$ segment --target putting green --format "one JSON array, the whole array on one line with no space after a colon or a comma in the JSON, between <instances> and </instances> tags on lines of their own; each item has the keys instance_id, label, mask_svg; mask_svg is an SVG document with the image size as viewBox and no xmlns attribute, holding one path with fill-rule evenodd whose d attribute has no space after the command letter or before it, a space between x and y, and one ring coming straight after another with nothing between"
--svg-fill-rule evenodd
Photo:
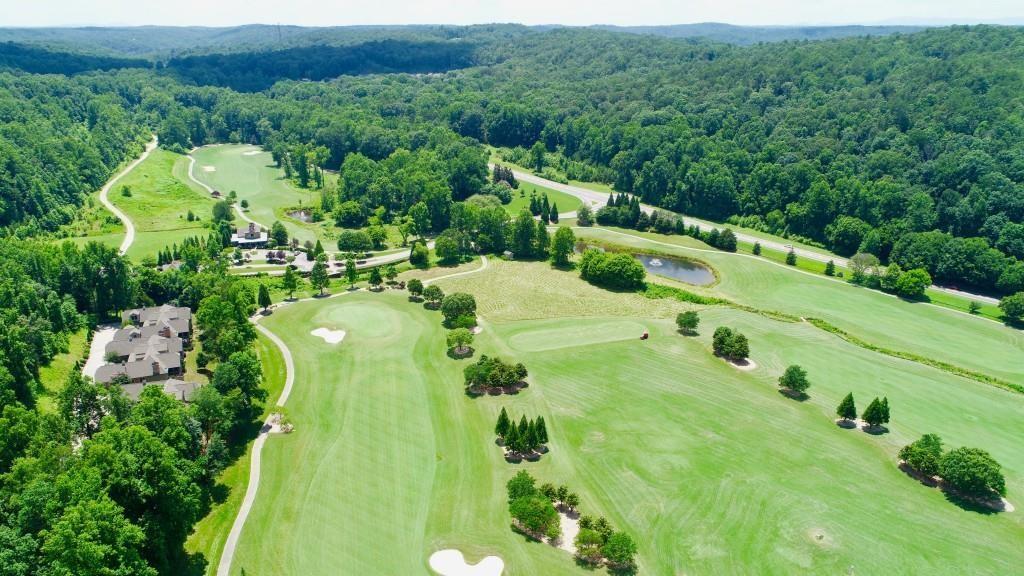
<instances>
[{"instance_id":1,"label":"putting green","mask_svg":"<svg viewBox=\"0 0 1024 576\"><path fill-rule=\"evenodd\" d=\"M459 548L474 562L491 553L505 560L507 574L586 574L562 551L526 540L509 530L502 484L519 469L528 469L542 481L566 483L580 494L584 512L603 515L638 539L641 574L785 573L875 573L1004 574L1024 563L1024 518L1018 513L988 515L965 511L902 474L894 465L899 446L928 431L940 434L948 444L985 447L1004 465L1011 503L1024 494L1024 456L1019 449L1024 396L860 349L806 323L786 323L726 308L704 309L698 337L678 336L672 317L688 305L598 290L544 264L495 262L483 273L438 281L445 291L464 290L476 294L487 326L476 342L477 354L497 354L528 365L531 386L515 397L469 399L462 393L461 370L467 363L446 358L439 316L405 300L402 293L356 294L287 306L263 321L289 344L298 368L289 410L297 431L268 441L263 454L264 479L233 564L235 574L427 574L428 555L442 548ZM551 453L538 463L506 464L493 444L493 420L503 405L514 414L544 415L549 424ZM839 429L833 422L833 407L852 390L861 408L873 397L887 395L894 410L890 434L879 436ZM710 355L710 335L718 324L736 327L749 336L757 370L741 372ZM806 367L813 383L808 402L796 402L778 394L775 379L793 362ZM343 343L331 346L308 332L321 326L348 332ZM639 341L637 326L650 330L651 340ZM526 314L534 306L555 318ZM540 287L539 293L520 289L520 284Z\"/></svg>"}]
</instances>

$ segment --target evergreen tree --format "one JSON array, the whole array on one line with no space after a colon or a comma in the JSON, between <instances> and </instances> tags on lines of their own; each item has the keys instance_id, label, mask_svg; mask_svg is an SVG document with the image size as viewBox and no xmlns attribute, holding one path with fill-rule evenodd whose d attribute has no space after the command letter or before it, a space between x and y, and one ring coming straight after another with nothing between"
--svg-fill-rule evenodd
<instances>
[{"instance_id":1,"label":"evergreen tree","mask_svg":"<svg viewBox=\"0 0 1024 576\"><path fill-rule=\"evenodd\" d=\"M787 254L785 262L787 265L794 266L796 265L797 259L794 249L791 248Z\"/></svg>"},{"instance_id":2,"label":"evergreen tree","mask_svg":"<svg viewBox=\"0 0 1024 576\"><path fill-rule=\"evenodd\" d=\"M525 438L528 431L529 423L525 415L523 415L520 420L518 426L518 434L521 438Z\"/></svg>"},{"instance_id":3,"label":"evergreen tree","mask_svg":"<svg viewBox=\"0 0 1024 576\"><path fill-rule=\"evenodd\" d=\"M753 255L759 256L761 253L761 246L759 242L755 242L752 251Z\"/></svg>"},{"instance_id":4,"label":"evergreen tree","mask_svg":"<svg viewBox=\"0 0 1024 576\"><path fill-rule=\"evenodd\" d=\"M889 405L887 399L887 397L883 397L880 407L881 413L882 423L886 424L889 423L890 417Z\"/></svg>"},{"instance_id":5,"label":"evergreen tree","mask_svg":"<svg viewBox=\"0 0 1024 576\"><path fill-rule=\"evenodd\" d=\"M550 209L549 219L550 223L557 224L559 220L558 212L557 203L552 203L551 210Z\"/></svg>"},{"instance_id":6,"label":"evergreen tree","mask_svg":"<svg viewBox=\"0 0 1024 576\"><path fill-rule=\"evenodd\" d=\"M504 437L505 446L509 451L518 452L520 442L518 428L510 422L508 430Z\"/></svg>"},{"instance_id":7,"label":"evergreen tree","mask_svg":"<svg viewBox=\"0 0 1024 576\"><path fill-rule=\"evenodd\" d=\"M836 414L842 419L847 421L856 419L857 415L853 394L851 392L845 397L843 399L836 409Z\"/></svg>"},{"instance_id":8,"label":"evergreen tree","mask_svg":"<svg viewBox=\"0 0 1024 576\"><path fill-rule=\"evenodd\" d=\"M324 289L328 287L330 283L326 262L326 257L322 254L317 256L316 261L310 273L310 283L312 287L318 290L320 295L323 295Z\"/></svg>"},{"instance_id":9,"label":"evergreen tree","mask_svg":"<svg viewBox=\"0 0 1024 576\"><path fill-rule=\"evenodd\" d=\"M876 397L871 402L861 415L861 419L865 421L870 427L877 427L884 423L884 409L880 400Z\"/></svg>"},{"instance_id":10,"label":"evergreen tree","mask_svg":"<svg viewBox=\"0 0 1024 576\"><path fill-rule=\"evenodd\" d=\"M535 251L535 256L542 259L547 254L550 243L550 237L544 220L542 219L537 222L537 227L535 237L536 246Z\"/></svg>"},{"instance_id":11,"label":"evergreen tree","mask_svg":"<svg viewBox=\"0 0 1024 576\"><path fill-rule=\"evenodd\" d=\"M510 424L510 420L506 410L503 406L499 415L495 428L495 434L503 439L508 432Z\"/></svg>"},{"instance_id":12,"label":"evergreen tree","mask_svg":"<svg viewBox=\"0 0 1024 576\"><path fill-rule=\"evenodd\" d=\"M352 258L347 258L345 266L346 278L348 282L350 287L354 286L357 279L357 270L355 260Z\"/></svg>"},{"instance_id":13,"label":"evergreen tree","mask_svg":"<svg viewBox=\"0 0 1024 576\"><path fill-rule=\"evenodd\" d=\"M606 206L611 207L613 207L617 205L615 200L615 196L614 193L609 193L608 200L607 198Z\"/></svg>"},{"instance_id":14,"label":"evergreen tree","mask_svg":"<svg viewBox=\"0 0 1024 576\"><path fill-rule=\"evenodd\" d=\"M294 297L294 291L298 288L299 276L291 266L287 266L282 279L282 288L287 292L290 299Z\"/></svg>"},{"instance_id":15,"label":"evergreen tree","mask_svg":"<svg viewBox=\"0 0 1024 576\"><path fill-rule=\"evenodd\" d=\"M260 283L258 291L258 305L262 307L266 311L272 303L272 302L268 287L264 284Z\"/></svg>"},{"instance_id":16,"label":"evergreen tree","mask_svg":"<svg viewBox=\"0 0 1024 576\"><path fill-rule=\"evenodd\" d=\"M375 289L380 287L383 282L383 279L379 269L379 267L375 267L370 270L369 280L369 284Z\"/></svg>"},{"instance_id":17,"label":"evergreen tree","mask_svg":"<svg viewBox=\"0 0 1024 576\"><path fill-rule=\"evenodd\" d=\"M538 445L536 427L535 421L531 420L528 424L527 431L524 437L524 447L526 451L534 450Z\"/></svg>"},{"instance_id":18,"label":"evergreen tree","mask_svg":"<svg viewBox=\"0 0 1024 576\"><path fill-rule=\"evenodd\" d=\"M835 276L835 264L833 260L829 260L826 264L824 271L825 276Z\"/></svg>"},{"instance_id":19,"label":"evergreen tree","mask_svg":"<svg viewBox=\"0 0 1024 576\"><path fill-rule=\"evenodd\" d=\"M537 419L536 430L537 428L537 440L539 444L548 444L548 434L546 428L546 424L543 416L538 416Z\"/></svg>"}]
</instances>

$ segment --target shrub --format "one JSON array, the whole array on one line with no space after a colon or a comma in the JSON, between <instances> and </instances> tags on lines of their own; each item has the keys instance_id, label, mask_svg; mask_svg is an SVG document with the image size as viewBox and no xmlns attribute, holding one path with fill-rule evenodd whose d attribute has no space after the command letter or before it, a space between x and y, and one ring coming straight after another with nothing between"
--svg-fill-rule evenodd
<instances>
[{"instance_id":1,"label":"shrub","mask_svg":"<svg viewBox=\"0 0 1024 576\"><path fill-rule=\"evenodd\" d=\"M950 451L943 456L939 463L939 473L947 484L962 494L973 497L990 497L994 494L1006 495L1005 482L999 463L985 451L975 448L962 447Z\"/></svg>"},{"instance_id":2,"label":"shrub","mask_svg":"<svg viewBox=\"0 0 1024 576\"><path fill-rule=\"evenodd\" d=\"M373 248L373 242L369 235L365 232L360 230L343 230L339 235L337 242L337 246L340 251L362 251L364 252Z\"/></svg>"},{"instance_id":3,"label":"shrub","mask_svg":"<svg viewBox=\"0 0 1024 576\"><path fill-rule=\"evenodd\" d=\"M1007 319L1014 321L1021 321L1024 317L1024 292L1019 292L1013 295L1005 297L999 302L999 307Z\"/></svg>"},{"instance_id":4,"label":"shrub","mask_svg":"<svg viewBox=\"0 0 1024 576\"><path fill-rule=\"evenodd\" d=\"M630 255L623 253L607 253L592 249L588 249L584 253L580 263L580 274L581 278L596 285L617 289L643 289L646 272L642 264Z\"/></svg>"},{"instance_id":5,"label":"shrub","mask_svg":"<svg viewBox=\"0 0 1024 576\"><path fill-rule=\"evenodd\" d=\"M412 246L409 260L411 265L420 268L425 268L429 266L429 249L422 243L417 241Z\"/></svg>"},{"instance_id":6,"label":"shrub","mask_svg":"<svg viewBox=\"0 0 1024 576\"><path fill-rule=\"evenodd\" d=\"M924 476L930 477L939 473L939 466L943 454L941 438L934 434L925 434L919 439L901 449L898 456L910 467Z\"/></svg>"}]
</instances>

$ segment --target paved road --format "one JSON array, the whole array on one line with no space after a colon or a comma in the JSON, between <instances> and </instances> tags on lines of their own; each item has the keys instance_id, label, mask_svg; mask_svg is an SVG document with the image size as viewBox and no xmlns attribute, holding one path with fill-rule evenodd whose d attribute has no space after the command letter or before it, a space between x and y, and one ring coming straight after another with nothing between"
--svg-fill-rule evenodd
<instances>
[{"instance_id":1,"label":"paved road","mask_svg":"<svg viewBox=\"0 0 1024 576\"><path fill-rule=\"evenodd\" d=\"M110 202L108 197L108 193L116 182L132 170L148 157L151 152L157 147L158 142L158 138L154 135L152 139L146 146L142 155L133 161L108 181L101 189L99 195L99 199L102 205L115 215L125 225L125 236L119 248L119 254L124 255L133 243L135 238L135 228L128 216Z\"/></svg>"},{"instance_id":2,"label":"paved road","mask_svg":"<svg viewBox=\"0 0 1024 576\"><path fill-rule=\"evenodd\" d=\"M542 186L575 196L591 206L595 210L607 204L608 194L549 180L534 174L513 169L513 174L517 180ZM821 262L834 261L837 266L848 267L848 259L839 256L792 246L787 243L758 237L733 230L739 241L752 244L757 241L765 248L785 252L792 248L798 257ZM933 284L932 289L989 304L998 304L1000 299ZM723 225L684 215L686 223L695 224L706 230L724 228ZM648 214L656 210L666 211L666 210L641 203L641 210ZM494 164L489 164L493 170Z\"/></svg>"},{"instance_id":3,"label":"paved road","mask_svg":"<svg viewBox=\"0 0 1024 576\"><path fill-rule=\"evenodd\" d=\"M225 543L217 568L217 576L229 576L232 562L241 533L254 502L259 488L261 468L261 453L269 434L276 432L271 419L267 419L253 444L251 456L249 480L242 503ZM281 393L276 402L276 406L284 406L287 401L293 387L295 374L295 367L293 358L289 348L277 335L258 323L263 314L257 313L249 319L258 330L270 339L280 350L285 361L286 379ZM473 270L450 274L426 281L425 284L436 281L475 273L485 270L488 266L487 256L481 256L481 266ZM337 293L323 298L309 298L283 303L278 306L287 305L296 302L312 300L324 300L360 291L358 290Z\"/></svg>"},{"instance_id":4,"label":"paved road","mask_svg":"<svg viewBox=\"0 0 1024 576\"><path fill-rule=\"evenodd\" d=\"M404 261L409 259L410 254L409 250L402 250L394 253L368 258L363 264L357 264L356 269L360 270ZM306 260L304 255L297 257L293 263L299 271L308 273L315 262ZM253 275L261 273L260 267L276 266L278 265L256 264L250 264L237 274L242 276ZM329 266L330 275L344 274L344 262L332 260L331 264L340 263L340 266ZM283 269L263 272L269 276L280 276L284 274ZM429 241L426 247L434 249L434 241ZM328 252L330 256L339 252ZM258 254L266 253L261 249Z\"/></svg>"}]
</instances>

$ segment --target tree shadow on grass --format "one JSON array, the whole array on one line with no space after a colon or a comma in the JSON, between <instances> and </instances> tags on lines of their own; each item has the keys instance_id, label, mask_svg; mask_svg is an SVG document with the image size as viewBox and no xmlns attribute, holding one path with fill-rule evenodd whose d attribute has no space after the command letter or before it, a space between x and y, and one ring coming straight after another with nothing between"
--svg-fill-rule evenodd
<instances>
[{"instance_id":1,"label":"tree shadow on grass","mask_svg":"<svg viewBox=\"0 0 1024 576\"><path fill-rule=\"evenodd\" d=\"M940 487L946 500L966 511L972 512L985 515L992 515L1005 511L1001 501L984 502L977 499L965 496L940 484Z\"/></svg>"},{"instance_id":2,"label":"tree shadow on grass","mask_svg":"<svg viewBox=\"0 0 1024 576\"><path fill-rule=\"evenodd\" d=\"M797 391L786 388L779 388L778 391L783 396L796 401L803 402L809 399L809 395L804 392Z\"/></svg>"},{"instance_id":3,"label":"tree shadow on grass","mask_svg":"<svg viewBox=\"0 0 1024 576\"><path fill-rule=\"evenodd\" d=\"M472 357L475 351L472 347L467 346L463 352L459 352L457 347L453 348L449 348L446 353L448 357L454 360L459 360L468 358Z\"/></svg>"},{"instance_id":4,"label":"tree shadow on grass","mask_svg":"<svg viewBox=\"0 0 1024 576\"><path fill-rule=\"evenodd\" d=\"M210 563L202 553L188 554L190 553L182 553L180 557L170 561L171 569L169 573L184 576L204 576Z\"/></svg>"},{"instance_id":5,"label":"tree shadow on grass","mask_svg":"<svg viewBox=\"0 0 1024 576\"><path fill-rule=\"evenodd\" d=\"M888 434L890 430L884 425L873 426L865 424L860 428L863 432L871 435L878 436Z\"/></svg>"}]
</instances>

